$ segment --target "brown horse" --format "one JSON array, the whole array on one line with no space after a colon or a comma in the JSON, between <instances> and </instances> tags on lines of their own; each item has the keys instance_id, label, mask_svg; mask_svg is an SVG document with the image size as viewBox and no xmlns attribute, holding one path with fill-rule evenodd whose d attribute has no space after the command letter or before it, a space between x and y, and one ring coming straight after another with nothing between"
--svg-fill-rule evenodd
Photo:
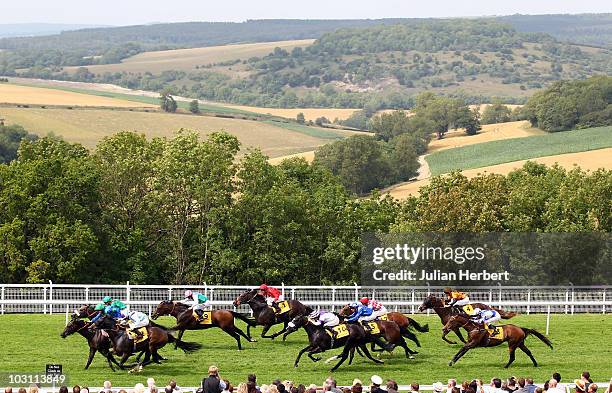
<instances>
[{"instance_id":1,"label":"brown horse","mask_svg":"<svg viewBox=\"0 0 612 393\"><path fill-rule=\"evenodd\" d=\"M443 325L447 323L450 318L455 314L453 307L446 306L443 299L439 298L432 294L427 297L419 307L419 311L424 311L428 309L433 309L440 318ZM495 308L489 306L483 303L471 303L472 306L485 310L491 309L496 311L501 315L502 319L509 319L517 315L515 312L508 312ZM462 335L459 327L452 330L462 342L466 342ZM444 337L443 335L442 339L448 343L453 343Z\"/></svg>"},{"instance_id":2,"label":"brown horse","mask_svg":"<svg viewBox=\"0 0 612 393\"><path fill-rule=\"evenodd\" d=\"M214 327L218 327L231 336L237 341L238 349L242 349L240 337L244 337L248 342L256 342L252 338L235 325L235 317L247 323L247 326L256 326L253 322L246 317L236 312L227 310L215 310L211 311L211 324L205 324L199 323L193 315L193 313L189 306L179 302L167 301L162 301L157 307L151 318L156 320L159 316L172 315L176 320L176 326L170 330L179 330L178 340L181 340L185 330L202 330Z\"/></svg>"},{"instance_id":3,"label":"brown horse","mask_svg":"<svg viewBox=\"0 0 612 393\"><path fill-rule=\"evenodd\" d=\"M421 325L416 321L404 314L397 312L389 312L385 315L387 320L396 323L400 330L402 336L411 340L419 347L421 346L417 336L408 328L413 327L419 332L424 333L429 331L429 328L427 324ZM349 317L356 310L350 305L346 305L339 311L338 315L342 317Z\"/></svg>"},{"instance_id":4,"label":"brown horse","mask_svg":"<svg viewBox=\"0 0 612 393\"><path fill-rule=\"evenodd\" d=\"M65 338L77 332L87 340L89 347L89 355L84 369L88 369L92 362L97 351L107 359L109 366L114 373L115 369L113 364L123 369L123 366L119 364L110 351L112 344L108 335L103 330L91 329L90 328L92 324L84 321L75 317L74 316L66 326L60 337Z\"/></svg>"},{"instance_id":5,"label":"brown horse","mask_svg":"<svg viewBox=\"0 0 612 393\"><path fill-rule=\"evenodd\" d=\"M140 371L145 366L153 362L161 363L162 358L157 351L169 343L174 343L187 354L201 349L201 344L196 343L184 342L174 337L166 330L161 328L149 326L147 328L147 338L137 343L130 337L126 330L117 325L115 321L109 316L105 316L96 323L100 329L104 329L107 333L112 343L114 352L117 356L121 356L120 364L122 367L132 354L142 351L145 351L145 359L137 365L137 371Z\"/></svg>"},{"instance_id":6,"label":"brown horse","mask_svg":"<svg viewBox=\"0 0 612 393\"><path fill-rule=\"evenodd\" d=\"M233 304L236 307L242 304L248 304L251 308L253 312L256 325L260 325L264 326L261 336L263 338L274 338L284 333L287 329L288 324L294 317L310 314L313 310L309 307L296 300L288 300L289 310L281 314L277 314L274 309L268 305L264 297L260 294L258 289L253 289L243 293L236 298ZM266 334L271 327L279 323L283 323L283 329L276 333L266 336ZM247 333L250 337L250 326L247 326Z\"/></svg>"},{"instance_id":7,"label":"brown horse","mask_svg":"<svg viewBox=\"0 0 612 393\"><path fill-rule=\"evenodd\" d=\"M503 331L503 339L489 337L489 333L478 324L467 317L463 315L456 315L449 318L443 329L444 336L452 330L460 328L465 328L468 332L469 341L462 347L449 363L449 367L455 363L472 348L481 347L491 347L499 345L504 342L508 342L510 356L508 363L503 367L507 368L514 362L516 349L518 348L528 355L536 368L537 362L530 351L525 344L525 340L528 335L534 335L552 349L553 347L549 339L534 329L523 328L513 325L503 325L499 326Z\"/></svg>"}]
</instances>

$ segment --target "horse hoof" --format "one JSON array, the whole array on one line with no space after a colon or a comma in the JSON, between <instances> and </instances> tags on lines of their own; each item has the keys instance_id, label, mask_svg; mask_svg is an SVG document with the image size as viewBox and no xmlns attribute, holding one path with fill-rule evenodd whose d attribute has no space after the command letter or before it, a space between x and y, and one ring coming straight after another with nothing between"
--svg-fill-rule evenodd
<instances>
[{"instance_id":1,"label":"horse hoof","mask_svg":"<svg viewBox=\"0 0 612 393\"><path fill-rule=\"evenodd\" d=\"M411 355L407 358L411 359L415 359L416 358L412 355Z\"/></svg>"},{"instance_id":2,"label":"horse hoof","mask_svg":"<svg viewBox=\"0 0 612 393\"><path fill-rule=\"evenodd\" d=\"M448 366L453 366L453 361L450 361L448 364Z\"/></svg>"}]
</instances>

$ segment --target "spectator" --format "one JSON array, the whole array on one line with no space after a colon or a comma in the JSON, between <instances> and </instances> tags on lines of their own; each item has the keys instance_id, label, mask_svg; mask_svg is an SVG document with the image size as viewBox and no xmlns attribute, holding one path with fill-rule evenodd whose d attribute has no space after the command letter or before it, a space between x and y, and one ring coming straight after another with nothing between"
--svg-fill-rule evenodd
<instances>
[{"instance_id":1,"label":"spectator","mask_svg":"<svg viewBox=\"0 0 612 393\"><path fill-rule=\"evenodd\" d=\"M557 382L557 384L561 382L561 376L558 372L554 372L556 373L553 373L552 378L556 380Z\"/></svg>"},{"instance_id":2,"label":"spectator","mask_svg":"<svg viewBox=\"0 0 612 393\"><path fill-rule=\"evenodd\" d=\"M306 392L307 393L316 393L317 391L317 386L314 384L310 384L307 389Z\"/></svg>"},{"instance_id":3,"label":"spectator","mask_svg":"<svg viewBox=\"0 0 612 393\"><path fill-rule=\"evenodd\" d=\"M559 388L558 385L558 380L553 377L554 378L550 380L548 384L548 388L547 392L550 393L565 393L564 389Z\"/></svg>"},{"instance_id":4,"label":"spectator","mask_svg":"<svg viewBox=\"0 0 612 393\"><path fill-rule=\"evenodd\" d=\"M606 391L604 392L607 393L612 393L612 379L611 377L609 385Z\"/></svg>"},{"instance_id":5,"label":"spectator","mask_svg":"<svg viewBox=\"0 0 612 393\"><path fill-rule=\"evenodd\" d=\"M449 379L447 385L447 393L452 393L453 388L455 388L457 383L455 379Z\"/></svg>"},{"instance_id":6,"label":"spectator","mask_svg":"<svg viewBox=\"0 0 612 393\"><path fill-rule=\"evenodd\" d=\"M461 392L460 388L456 387L455 386L452 390L452 393L461 393Z\"/></svg>"},{"instance_id":7,"label":"spectator","mask_svg":"<svg viewBox=\"0 0 612 393\"><path fill-rule=\"evenodd\" d=\"M73 385L72 392L75 393L80 393L81 391L81 387L79 385L75 385L74 387ZM135 390L135 393L143 393L141 392L136 392Z\"/></svg>"},{"instance_id":8,"label":"spectator","mask_svg":"<svg viewBox=\"0 0 612 393\"><path fill-rule=\"evenodd\" d=\"M39 389L37 385L33 384L29 386L28 393L38 393Z\"/></svg>"},{"instance_id":9,"label":"spectator","mask_svg":"<svg viewBox=\"0 0 612 393\"><path fill-rule=\"evenodd\" d=\"M388 380L386 385L387 391L389 393L398 393L398 385L396 381L392 380Z\"/></svg>"},{"instance_id":10,"label":"spectator","mask_svg":"<svg viewBox=\"0 0 612 393\"><path fill-rule=\"evenodd\" d=\"M173 390L171 386L169 385L167 385L164 390L165 393L173 393Z\"/></svg>"},{"instance_id":11,"label":"spectator","mask_svg":"<svg viewBox=\"0 0 612 393\"><path fill-rule=\"evenodd\" d=\"M145 392L145 388L143 384L141 383L139 383L135 385L134 389L134 393L143 393ZM77 393L79 392L74 392L74 388L73 390L73 393Z\"/></svg>"},{"instance_id":12,"label":"spectator","mask_svg":"<svg viewBox=\"0 0 612 393\"><path fill-rule=\"evenodd\" d=\"M351 393L362 393L363 391L363 386L362 381L358 379L354 379L352 383L351 389Z\"/></svg>"},{"instance_id":13,"label":"spectator","mask_svg":"<svg viewBox=\"0 0 612 393\"><path fill-rule=\"evenodd\" d=\"M124 389L121 389L121 391L120 389L118 393L127 393Z\"/></svg>"},{"instance_id":14,"label":"spectator","mask_svg":"<svg viewBox=\"0 0 612 393\"><path fill-rule=\"evenodd\" d=\"M246 383L240 383L237 388L237 393L248 393L248 388Z\"/></svg>"},{"instance_id":15,"label":"spectator","mask_svg":"<svg viewBox=\"0 0 612 393\"><path fill-rule=\"evenodd\" d=\"M304 384L299 384L297 388L297 393L304 393L306 392L306 388Z\"/></svg>"},{"instance_id":16,"label":"spectator","mask_svg":"<svg viewBox=\"0 0 612 393\"><path fill-rule=\"evenodd\" d=\"M382 378L381 377L377 375L373 375L371 378L371 382L372 384L370 388L370 393L387 393L382 389L380 387L380 386L383 382Z\"/></svg>"},{"instance_id":17,"label":"spectator","mask_svg":"<svg viewBox=\"0 0 612 393\"><path fill-rule=\"evenodd\" d=\"M584 371L581 375L581 379L585 381L587 383L593 383L593 381L590 376L590 373L588 371Z\"/></svg>"},{"instance_id":18,"label":"spectator","mask_svg":"<svg viewBox=\"0 0 612 393\"><path fill-rule=\"evenodd\" d=\"M58 393L68 393L68 390L67 386L63 385L59 388L59 389Z\"/></svg>"},{"instance_id":19,"label":"spectator","mask_svg":"<svg viewBox=\"0 0 612 393\"><path fill-rule=\"evenodd\" d=\"M259 393L259 391L258 387L255 382L251 381L248 381L246 385L247 385L247 392L250 393ZM228 384L229 384L229 382L225 382Z\"/></svg>"},{"instance_id":20,"label":"spectator","mask_svg":"<svg viewBox=\"0 0 612 393\"><path fill-rule=\"evenodd\" d=\"M279 393L284 393L286 392L285 385L280 382L280 380L276 380L273 385L276 386L277 389Z\"/></svg>"},{"instance_id":21,"label":"spectator","mask_svg":"<svg viewBox=\"0 0 612 393\"><path fill-rule=\"evenodd\" d=\"M491 381L490 385L486 387L485 392L486 393L504 393L506 392L502 390L502 384L501 379L497 378L493 378Z\"/></svg>"},{"instance_id":22,"label":"spectator","mask_svg":"<svg viewBox=\"0 0 612 393\"><path fill-rule=\"evenodd\" d=\"M19 388L18 393L27 393L25 388Z\"/></svg>"},{"instance_id":23,"label":"spectator","mask_svg":"<svg viewBox=\"0 0 612 393\"><path fill-rule=\"evenodd\" d=\"M576 393L586 393L587 389L586 388L586 382L582 379L576 379L575 381L574 379L575 389Z\"/></svg>"},{"instance_id":24,"label":"spectator","mask_svg":"<svg viewBox=\"0 0 612 393\"><path fill-rule=\"evenodd\" d=\"M328 391L334 393L341 393L341 391L337 388L337 384L336 380L331 377L328 377L325 381L323 387L323 391L326 392Z\"/></svg>"},{"instance_id":25,"label":"spectator","mask_svg":"<svg viewBox=\"0 0 612 393\"><path fill-rule=\"evenodd\" d=\"M442 393L445 389L445 388L442 382L434 382L432 386L433 393Z\"/></svg>"},{"instance_id":26,"label":"spectator","mask_svg":"<svg viewBox=\"0 0 612 393\"><path fill-rule=\"evenodd\" d=\"M226 387L224 382L222 382L219 376L219 371L217 367L213 365L211 365L208 370L208 377L202 380L202 386L203 393L221 393Z\"/></svg>"},{"instance_id":27,"label":"spectator","mask_svg":"<svg viewBox=\"0 0 612 393\"><path fill-rule=\"evenodd\" d=\"M87 386L83 386L85 387L82 387L80 393L89 393L89 388ZM156 393L158 392L153 392Z\"/></svg>"},{"instance_id":28,"label":"spectator","mask_svg":"<svg viewBox=\"0 0 612 393\"><path fill-rule=\"evenodd\" d=\"M12 393L12 387L6 387L4 390L5 393Z\"/></svg>"},{"instance_id":29,"label":"spectator","mask_svg":"<svg viewBox=\"0 0 612 393\"><path fill-rule=\"evenodd\" d=\"M516 383L516 379L514 377L510 377L507 382L506 390L511 393L514 393L518 388Z\"/></svg>"},{"instance_id":30,"label":"spectator","mask_svg":"<svg viewBox=\"0 0 612 393\"><path fill-rule=\"evenodd\" d=\"M174 393L181 393L181 388L179 387L174 379L171 379L168 383Z\"/></svg>"},{"instance_id":31,"label":"spectator","mask_svg":"<svg viewBox=\"0 0 612 393\"><path fill-rule=\"evenodd\" d=\"M109 382L108 380L103 382L103 388L102 392L107 393L113 393L112 389L112 385L110 381Z\"/></svg>"},{"instance_id":32,"label":"spectator","mask_svg":"<svg viewBox=\"0 0 612 393\"><path fill-rule=\"evenodd\" d=\"M534 383L534 382L533 378L529 377L527 378L526 379L526 383L525 387L528 391L528 393L535 393L535 391L537 387Z\"/></svg>"},{"instance_id":33,"label":"spectator","mask_svg":"<svg viewBox=\"0 0 612 393\"><path fill-rule=\"evenodd\" d=\"M269 385L265 384L264 384L260 386L260 389L261 393L269 393Z\"/></svg>"},{"instance_id":34,"label":"spectator","mask_svg":"<svg viewBox=\"0 0 612 393\"><path fill-rule=\"evenodd\" d=\"M254 385L257 392L261 392L261 390L259 386L257 384L257 379L256 374L249 374L247 378L247 383L250 382L252 382Z\"/></svg>"},{"instance_id":35,"label":"spectator","mask_svg":"<svg viewBox=\"0 0 612 393\"><path fill-rule=\"evenodd\" d=\"M590 383L588 389L588 393L596 393L598 388L598 386L594 383Z\"/></svg>"},{"instance_id":36,"label":"spectator","mask_svg":"<svg viewBox=\"0 0 612 393\"><path fill-rule=\"evenodd\" d=\"M418 383L414 382L410 384L410 392L414 393L418 393L420 387Z\"/></svg>"},{"instance_id":37,"label":"spectator","mask_svg":"<svg viewBox=\"0 0 612 393\"><path fill-rule=\"evenodd\" d=\"M273 384L268 387L268 393L279 393L278 386L274 384Z\"/></svg>"},{"instance_id":38,"label":"spectator","mask_svg":"<svg viewBox=\"0 0 612 393\"><path fill-rule=\"evenodd\" d=\"M526 379L524 378L519 378L517 382L518 384L518 388L516 391L516 393L530 393L526 387Z\"/></svg>"}]
</instances>

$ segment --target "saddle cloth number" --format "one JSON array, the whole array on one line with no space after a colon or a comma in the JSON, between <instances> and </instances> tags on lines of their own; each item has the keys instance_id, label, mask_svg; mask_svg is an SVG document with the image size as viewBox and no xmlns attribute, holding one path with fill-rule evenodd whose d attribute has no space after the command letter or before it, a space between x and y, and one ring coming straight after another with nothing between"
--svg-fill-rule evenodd
<instances>
[{"instance_id":1,"label":"saddle cloth number","mask_svg":"<svg viewBox=\"0 0 612 393\"><path fill-rule=\"evenodd\" d=\"M139 343L146 340L148 337L148 331L146 327L142 327L135 330L129 330L129 336L133 341L134 339L134 343ZM140 338L136 333L136 331L140 332L142 335Z\"/></svg>"},{"instance_id":2,"label":"saddle cloth number","mask_svg":"<svg viewBox=\"0 0 612 393\"><path fill-rule=\"evenodd\" d=\"M490 338L502 340L504 339L504 333L502 328L500 327L496 327L495 329L489 328L487 325L486 329L488 333Z\"/></svg>"},{"instance_id":3,"label":"saddle cloth number","mask_svg":"<svg viewBox=\"0 0 612 393\"><path fill-rule=\"evenodd\" d=\"M384 321L388 321L388 314L384 314L378 317L377 316L377 320Z\"/></svg>"},{"instance_id":4,"label":"saddle cloth number","mask_svg":"<svg viewBox=\"0 0 612 393\"><path fill-rule=\"evenodd\" d=\"M289 311L290 310L290 306L288 301L284 301L277 303L277 314L283 314Z\"/></svg>"},{"instance_id":5,"label":"saddle cloth number","mask_svg":"<svg viewBox=\"0 0 612 393\"><path fill-rule=\"evenodd\" d=\"M366 322L368 323L364 323L363 325L366 331L370 334L375 335L380 334L380 330L378 324L375 322Z\"/></svg>"},{"instance_id":6,"label":"saddle cloth number","mask_svg":"<svg viewBox=\"0 0 612 393\"><path fill-rule=\"evenodd\" d=\"M462 310L469 316L475 315L474 314L474 307L470 304L468 304L464 306L463 305Z\"/></svg>"},{"instance_id":7,"label":"saddle cloth number","mask_svg":"<svg viewBox=\"0 0 612 393\"><path fill-rule=\"evenodd\" d=\"M207 325L212 324L212 312L208 311L206 311L202 313L203 320L198 324ZM194 310L193 315L196 320L198 319L198 316L196 312Z\"/></svg>"},{"instance_id":8,"label":"saddle cloth number","mask_svg":"<svg viewBox=\"0 0 612 393\"><path fill-rule=\"evenodd\" d=\"M343 338L349 335L349 331L347 325L345 324L340 324L340 325L333 327L332 329L333 333L334 331L335 339L337 339Z\"/></svg>"}]
</instances>

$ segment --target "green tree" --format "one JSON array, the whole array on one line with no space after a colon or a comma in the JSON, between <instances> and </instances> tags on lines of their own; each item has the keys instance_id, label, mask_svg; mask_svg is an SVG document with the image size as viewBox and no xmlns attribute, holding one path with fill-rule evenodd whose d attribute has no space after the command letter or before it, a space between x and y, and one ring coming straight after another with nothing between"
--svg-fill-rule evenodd
<instances>
[{"instance_id":1,"label":"green tree","mask_svg":"<svg viewBox=\"0 0 612 393\"><path fill-rule=\"evenodd\" d=\"M297 114L296 119L299 124L305 124L305 117L303 113L301 112Z\"/></svg>"},{"instance_id":2,"label":"green tree","mask_svg":"<svg viewBox=\"0 0 612 393\"><path fill-rule=\"evenodd\" d=\"M37 140L38 136L30 133L20 126L16 125L7 126L3 125L0 125L0 163L7 163L17 158L17 153L22 140L33 141Z\"/></svg>"},{"instance_id":3,"label":"green tree","mask_svg":"<svg viewBox=\"0 0 612 393\"><path fill-rule=\"evenodd\" d=\"M175 113L178 107L176 102L174 98L169 91L163 91L160 96L160 107L164 112Z\"/></svg>"},{"instance_id":4,"label":"green tree","mask_svg":"<svg viewBox=\"0 0 612 393\"><path fill-rule=\"evenodd\" d=\"M189 105L189 111L194 114L198 114L200 113L199 102L198 100L192 100Z\"/></svg>"},{"instance_id":5,"label":"green tree","mask_svg":"<svg viewBox=\"0 0 612 393\"><path fill-rule=\"evenodd\" d=\"M489 124L509 122L511 119L512 111L504 104L496 102L490 105L487 105L483 111L481 121L482 124Z\"/></svg>"}]
</instances>

